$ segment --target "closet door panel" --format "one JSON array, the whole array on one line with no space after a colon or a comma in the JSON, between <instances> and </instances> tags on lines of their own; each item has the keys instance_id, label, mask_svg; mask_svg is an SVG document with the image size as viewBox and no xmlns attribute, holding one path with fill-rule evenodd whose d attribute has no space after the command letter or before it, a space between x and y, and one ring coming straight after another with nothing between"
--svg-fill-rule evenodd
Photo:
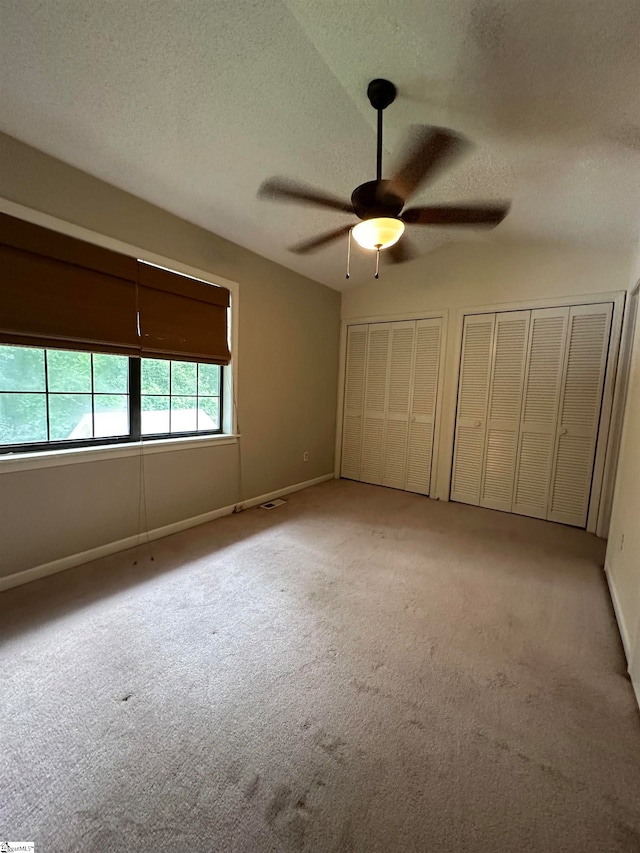
<instances>
[{"instance_id":1,"label":"closet door panel","mask_svg":"<svg viewBox=\"0 0 640 853\"><path fill-rule=\"evenodd\" d=\"M516 311L497 314L495 322L492 364L484 455L484 465L480 501L481 506L507 511L511 510L521 409L523 380L527 347L530 315L530 311Z\"/></svg>"},{"instance_id":2,"label":"closet door panel","mask_svg":"<svg viewBox=\"0 0 640 853\"><path fill-rule=\"evenodd\" d=\"M360 480L360 474L364 396L368 330L368 325L348 326L347 342L342 452L341 477Z\"/></svg>"},{"instance_id":3,"label":"closet door panel","mask_svg":"<svg viewBox=\"0 0 640 853\"><path fill-rule=\"evenodd\" d=\"M479 503L483 469L486 420L495 314L469 315L465 317L461 360L451 494L452 500L475 504Z\"/></svg>"},{"instance_id":4,"label":"closet door panel","mask_svg":"<svg viewBox=\"0 0 640 853\"><path fill-rule=\"evenodd\" d=\"M382 485L401 489L405 488L407 458L407 449L409 418L409 405L413 375L415 331L415 321L391 323L390 334L389 373L384 441Z\"/></svg>"},{"instance_id":5,"label":"closet door panel","mask_svg":"<svg viewBox=\"0 0 640 853\"><path fill-rule=\"evenodd\" d=\"M569 308L533 310L531 315L516 469L512 508L513 512L546 519L549 488L551 478L562 376L566 332Z\"/></svg>"},{"instance_id":6,"label":"closet door panel","mask_svg":"<svg viewBox=\"0 0 640 853\"><path fill-rule=\"evenodd\" d=\"M434 318L416 321L414 374L410 410L406 490L428 495L430 488L435 421L442 333L442 318Z\"/></svg>"},{"instance_id":7,"label":"closet door panel","mask_svg":"<svg viewBox=\"0 0 640 853\"><path fill-rule=\"evenodd\" d=\"M347 330L341 472L342 477L428 494L431 477L433 442L442 336L442 317L425 320L350 326Z\"/></svg>"},{"instance_id":8,"label":"closet door panel","mask_svg":"<svg viewBox=\"0 0 640 853\"><path fill-rule=\"evenodd\" d=\"M366 369L360 479L366 483L381 484L383 476L383 458L385 417L387 402L387 396L391 324L373 324L369 326Z\"/></svg>"},{"instance_id":9,"label":"closet door panel","mask_svg":"<svg viewBox=\"0 0 640 853\"><path fill-rule=\"evenodd\" d=\"M580 526L586 524L609 341L613 305L609 303L573 307L570 312L568 333L552 481L549 497L549 520Z\"/></svg>"}]
</instances>

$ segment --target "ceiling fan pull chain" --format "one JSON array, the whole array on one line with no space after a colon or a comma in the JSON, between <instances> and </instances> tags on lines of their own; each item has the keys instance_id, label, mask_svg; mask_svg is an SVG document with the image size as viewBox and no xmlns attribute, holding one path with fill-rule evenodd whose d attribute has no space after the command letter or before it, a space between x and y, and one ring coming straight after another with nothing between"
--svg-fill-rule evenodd
<instances>
[{"instance_id":1,"label":"ceiling fan pull chain","mask_svg":"<svg viewBox=\"0 0 640 853\"><path fill-rule=\"evenodd\" d=\"M379 267L380 249L378 246L376 249L376 264L375 275L375 279L379 279Z\"/></svg>"},{"instance_id":2,"label":"ceiling fan pull chain","mask_svg":"<svg viewBox=\"0 0 640 853\"><path fill-rule=\"evenodd\" d=\"M350 266L351 244L351 233L352 229L349 229L348 234L348 243L347 258L346 275L346 279L350 279Z\"/></svg>"}]
</instances>

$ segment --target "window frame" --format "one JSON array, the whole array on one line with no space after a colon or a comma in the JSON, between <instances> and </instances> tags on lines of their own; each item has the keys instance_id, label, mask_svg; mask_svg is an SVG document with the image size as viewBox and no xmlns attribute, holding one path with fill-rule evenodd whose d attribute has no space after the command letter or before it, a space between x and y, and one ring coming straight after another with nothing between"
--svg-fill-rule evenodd
<instances>
[{"instance_id":1,"label":"window frame","mask_svg":"<svg viewBox=\"0 0 640 853\"><path fill-rule=\"evenodd\" d=\"M128 397L129 431L126 435L118 436L37 442L28 442L9 444L0 444L0 460L5 459L13 454L45 453L51 451L97 448L144 442L202 438L224 435L224 403L225 391L224 368L219 365L219 408L217 429L143 434L141 430L142 404L141 376L142 356L128 356ZM47 399L47 421L49 417L48 398L52 394L46 386L44 393ZM92 372L92 389L90 393L92 400L92 413L94 408L93 371ZM170 363L180 361L177 359L158 359ZM45 352L53 348L38 347ZM18 391L9 393L31 393ZM171 405L171 396L169 392L169 404Z\"/></svg>"}]
</instances>

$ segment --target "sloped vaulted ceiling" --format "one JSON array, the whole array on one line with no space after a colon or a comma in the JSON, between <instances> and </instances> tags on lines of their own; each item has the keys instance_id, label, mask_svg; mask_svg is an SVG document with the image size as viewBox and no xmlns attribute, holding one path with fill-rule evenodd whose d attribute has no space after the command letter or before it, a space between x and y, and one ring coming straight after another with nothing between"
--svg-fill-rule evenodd
<instances>
[{"instance_id":1,"label":"sloped vaulted ceiling","mask_svg":"<svg viewBox=\"0 0 640 853\"><path fill-rule=\"evenodd\" d=\"M385 162L390 169L405 127L412 123L443 124L469 135L476 146L460 164L416 197L416 203L512 197L513 209L506 222L481 240L545 240L625 248L637 241L640 195L640 4L635 0L425 0L323 0L314 4L303 0L55 0L0 0L1 130L40 149L310 277L342 288L345 247L341 244L304 258L287 253L285 246L348 221L342 214L258 201L256 191L265 176L287 175L347 197L356 184L375 177L375 116L365 97L367 81L385 75L397 84L400 96L385 115ZM447 230L411 231L416 248L423 254L456 236ZM368 268L362 255L355 257L355 279Z\"/></svg>"}]
</instances>

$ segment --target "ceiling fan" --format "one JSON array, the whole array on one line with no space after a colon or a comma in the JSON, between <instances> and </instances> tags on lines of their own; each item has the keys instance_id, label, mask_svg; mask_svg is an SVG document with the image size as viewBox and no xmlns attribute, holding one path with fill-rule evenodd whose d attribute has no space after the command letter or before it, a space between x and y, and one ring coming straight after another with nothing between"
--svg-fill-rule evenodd
<instances>
[{"instance_id":1,"label":"ceiling fan","mask_svg":"<svg viewBox=\"0 0 640 853\"><path fill-rule=\"evenodd\" d=\"M362 248L378 251L389 248L388 257L393 263L401 263L414 256L405 240L399 243L406 225L495 227L504 219L510 208L510 203L436 205L405 208L405 204L422 186L467 147L464 137L446 128L417 125L413 127L410 140L399 167L390 179L382 179L382 146L383 112L396 98L397 91L394 84L384 79L375 79L368 84L367 95L371 104L377 112L377 156L376 179L359 185L352 193L350 202L318 190L281 178L270 178L260 186L259 197L302 203L356 215L361 221L354 225L348 224L290 247L290 251L299 254L310 253L349 233Z\"/></svg>"}]
</instances>

